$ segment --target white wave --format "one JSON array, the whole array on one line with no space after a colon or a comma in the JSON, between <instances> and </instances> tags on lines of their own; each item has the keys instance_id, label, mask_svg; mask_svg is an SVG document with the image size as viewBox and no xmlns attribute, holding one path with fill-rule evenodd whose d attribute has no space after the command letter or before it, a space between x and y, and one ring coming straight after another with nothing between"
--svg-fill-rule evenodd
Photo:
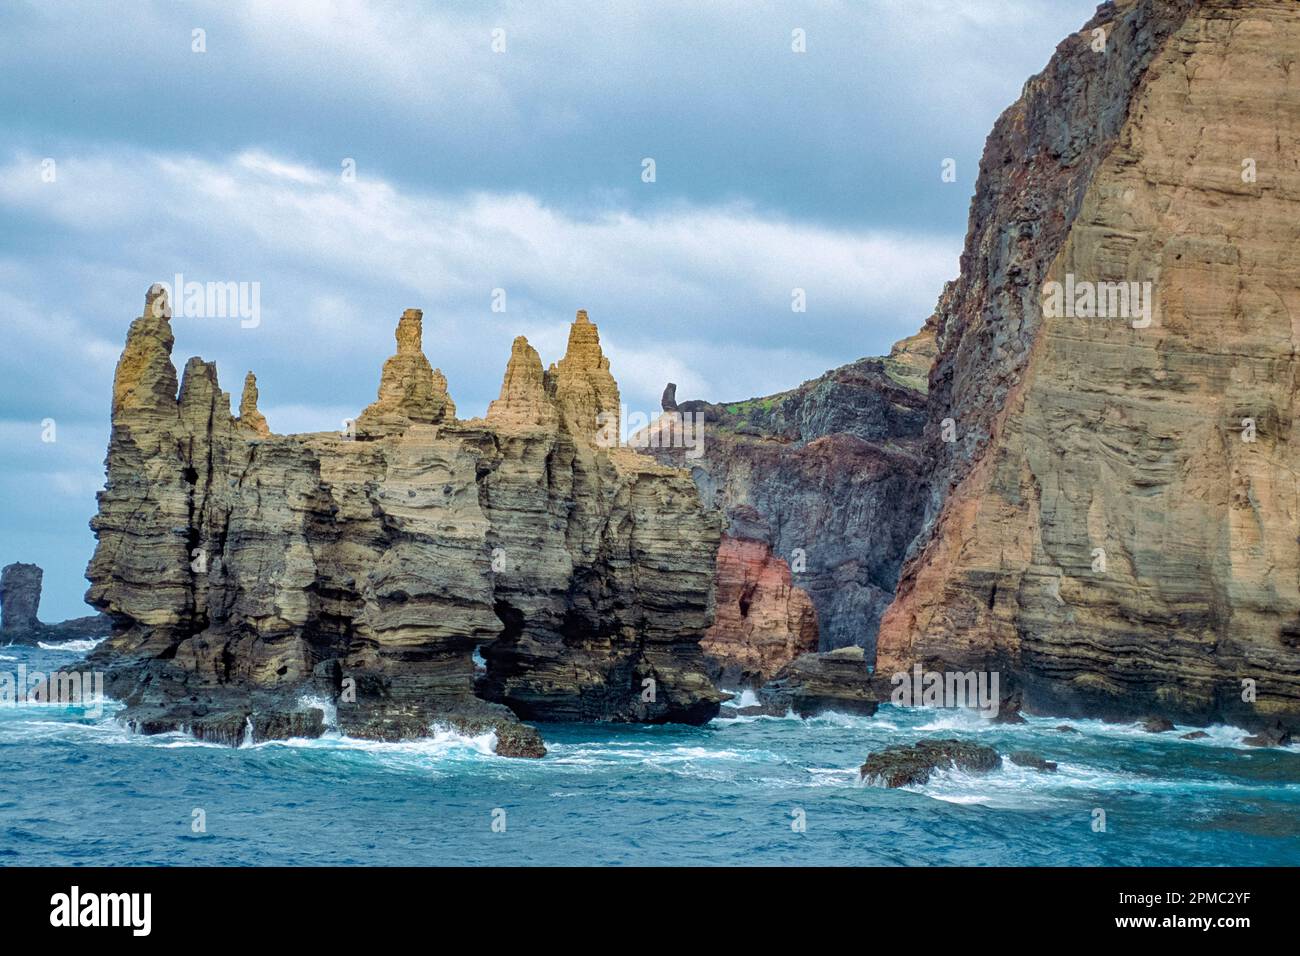
<instances>
[{"instance_id":1,"label":"white wave","mask_svg":"<svg viewBox=\"0 0 1300 956\"><path fill-rule=\"evenodd\" d=\"M742 708L754 706L758 706L761 702L753 689L746 688L741 690L729 689L724 689L724 692L733 695L732 699L724 704L724 706L736 708Z\"/></svg>"},{"instance_id":2,"label":"white wave","mask_svg":"<svg viewBox=\"0 0 1300 956\"><path fill-rule=\"evenodd\" d=\"M108 638L100 638L96 639L78 639L55 643L39 642L37 646L43 650L70 653L84 654L95 648Z\"/></svg>"},{"instance_id":3,"label":"white wave","mask_svg":"<svg viewBox=\"0 0 1300 956\"><path fill-rule=\"evenodd\" d=\"M8 661L10 662L18 660L18 658L12 656L4 655L0 655L0 661Z\"/></svg>"},{"instance_id":4,"label":"white wave","mask_svg":"<svg viewBox=\"0 0 1300 956\"><path fill-rule=\"evenodd\" d=\"M311 695L304 695L298 698L299 707L306 710L311 709L321 710L323 715L323 724L326 730L338 730L337 714L337 706L333 701L319 696Z\"/></svg>"}]
</instances>

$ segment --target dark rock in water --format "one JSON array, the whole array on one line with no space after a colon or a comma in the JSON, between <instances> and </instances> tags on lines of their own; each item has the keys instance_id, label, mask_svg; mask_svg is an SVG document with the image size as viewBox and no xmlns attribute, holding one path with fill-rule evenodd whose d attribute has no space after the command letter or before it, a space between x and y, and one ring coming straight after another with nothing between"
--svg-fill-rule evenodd
<instances>
[{"instance_id":1,"label":"dark rock in water","mask_svg":"<svg viewBox=\"0 0 1300 956\"><path fill-rule=\"evenodd\" d=\"M1244 738L1243 743L1249 746L1258 747L1273 747L1288 746L1292 741L1292 734L1279 724L1271 728L1267 728L1254 735Z\"/></svg>"},{"instance_id":2,"label":"dark rock in water","mask_svg":"<svg viewBox=\"0 0 1300 956\"><path fill-rule=\"evenodd\" d=\"M829 711L833 711L870 716L878 709L879 691L867 667L863 650L857 647L848 647L822 654L804 654L783 668L775 678L759 689L757 693L765 712L783 715L791 711L804 719Z\"/></svg>"},{"instance_id":3,"label":"dark rock in water","mask_svg":"<svg viewBox=\"0 0 1300 956\"><path fill-rule=\"evenodd\" d=\"M1175 729L1175 725L1169 720L1165 718L1155 717L1147 717L1140 723L1143 730L1149 733L1162 733L1171 731Z\"/></svg>"},{"instance_id":4,"label":"dark rock in water","mask_svg":"<svg viewBox=\"0 0 1300 956\"><path fill-rule=\"evenodd\" d=\"M1023 694L1019 691L1015 691L1000 701L997 715L992 719L995 724L1013 725L1027 723L1020 711L1023 705Z\"/></svg>"},{"instance_id":5,"label":"dark rock in water","mask_svg":"<svg viewBox=\"0 0 1300 956\"><path fill-rule=\"evenodd\" d=\"M1080 733L1077 729L1069 725L1061 725L1055 728L1058 732L1067 733Z\"/></svg>"},{"instance_id":6,"label":"dark rock in water","mask_svg":"<svg viewBox=\"0 0 1300 956\"><path fill-rule=\"evenodd\" d=\"M952 739L922 740L914 745L896 745L870 755L860 769L861 780L871 785L893 788L911 785L922 785L928 781L933 771L952 768L975 773L985 773L1001 767L1001 758L995 750L983 745Z\"/></svg>"},{"instance_id":7,"label":"dark rock in water","mask_svg":"<svg viewBox=\"0 0 1300 956\"><path fill-rule=\"evenodd\" d=\"M0 574L0 644L31 644L107 637L112 631L111 619L101 614L72 619L56 624L43 624L38 617L44 571L36 564L16 563L6 566Z\"/></svg>"},{"instance_id":8,"label":"dark rock in water","mask_svg":"<svg viewBox=\"0 0 1300 956\"><path fill-rule=\"evenodd\" d=\"M1180 739L1187 740L1196 740L1208 738L1209 734L1203 731L1194 731L1180 736Z\"/></svg>"},{"instance_id":9,"label":"dark rock in water","mask_svg":"<svg viewBox=\"0 0 1300 956\"><path fill-rule=\"evenodd\" d=\"M1010 761L1018 766L1026 767L1045 772L1055 772L1059 766L1056 762L1048 761L1032 752L1024 751L1016 751L1009 754Z\"/></svg>"}]
</instances>

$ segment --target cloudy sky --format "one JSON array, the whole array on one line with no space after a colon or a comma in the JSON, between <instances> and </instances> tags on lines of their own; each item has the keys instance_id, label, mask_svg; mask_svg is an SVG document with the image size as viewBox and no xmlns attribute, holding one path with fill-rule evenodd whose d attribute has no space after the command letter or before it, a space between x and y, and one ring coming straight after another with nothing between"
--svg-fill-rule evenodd
<instances>
[{"instance_id":1,"label":"cloudy sky","mask_svg":"<svg viewBox=\"0 0 1300 956\"><path fill-rule=\"evenodd\" d=\"M333 429L372 400L398 315L409 306L425 310L425 354L444 371L463 417L482 413L499 388L512 337L525 333L547 363L559 358L574 310L590 310L630 410L655 411L664 382L677 381L679 397L732 400L779 391L863 355L878 354L921 324L956 267L980 153L990 125L1063 39L1091 16L1094 0L857 0L853 2L580 2L403 4L361 1L141 3L9 2L0 7L0 444L0 564L33 560L46 568L45 620L79 615L93 539L87 527L102 480L112 374L127 329L151 283L182 273L187 280L259 283L260 324L248 329L236 318L175 318L177 366L192 354L217 362L225 389L237 392L245 370L258 372L263 411L276 432ZM805 289L807 312L791 312L794 288ZM943 160L956 160L956 182L941 180ZM806 53L792 50L794 30L804 31ZM492 310L495 289L504 290L505 312Z\"/></svg>"}]
</instances>

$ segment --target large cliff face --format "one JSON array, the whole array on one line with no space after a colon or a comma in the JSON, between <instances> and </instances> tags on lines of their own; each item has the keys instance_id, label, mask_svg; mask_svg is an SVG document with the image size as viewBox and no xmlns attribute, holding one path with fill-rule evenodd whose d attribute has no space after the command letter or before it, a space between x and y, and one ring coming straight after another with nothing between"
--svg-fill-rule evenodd
<instances>
[{"instance_id":1,"label":"large cliff face","mask_svg":"<svg viewBox=\"0 0 1300 956\"><path fill-rule=\"evenodd\" d=\"M925 383L933 353L933 335L928 328L897 345L889 357L861 359L781 394L736 403L666 402L677 414L702 420L698 443L673 442L672 419L660 419L641 440L645 452L663 462L689 467L705 501L725 514L726 526L716 565L717 616L703 643L725 686L762 685L802 654L858 646L873 654L877 626L892 597L905 552L920 526L923 507L921 436L925 418Z\"/></svg>"},{"instance_id":2,"label":"large cliff face","mask_svg":"<svg viewBox=\"0 0 1300 956\"><path fill-rule=\"evenodd\" d=\"M113 617L116 633L95 655L109 670L110 691L130 704L125 716L146 731L179 727L220 740L319 732L325 708L297 704L301 694L332 700L344 732L387 739L420 735L435 721L498 732L499 752L538 753L541 742L511 714L540 719L702 721L714 715L721 697L705 676L698 641L711 620L712 557L720 534L686 473L595 443L595 409L619 402L594 326L580 313L566 358L549 374L524 340L517 339L500 396L485 419L458 421L443 378L422 355L420 312L410 309L397 327L397 353L384 366L378 397L347 432L275 436L258 410L256 381L249 375L236 419L212 364L191 358L177 392L167 305L156 288L132 327L116 374L107 482L93 526L99 542L88 571L90 602ZM475 648L488 660L486 674L475 674Z\"/></svg>"},{"instance_id":3,"label":"large cliff face","mask_svg":"<svg viewBox=\"0 0 1300 956\"><path fill-rule=\"evenodd\" d=\"M997 668L1023 688L1027 709L1125 715L1156 712L1193 719L1296 726L1300 708L1300 493L1297 483L1297 347L1300 343L1300 9L1292 0L1132 0L1100 8L1096 20L1061 44L1050 65L998 121L985 150L959 279L944 292L938 312L938 358L931 376L927 455L934 462L926 521L880 631L878 670ZM1057 317L1044 289L1119 282L1151 283L1151 320L1136 308L1119 318L1089 318L1085 307ZM1104 53L1092 48L1097 28L1107 31Z\"/></svg>"}]
</instances>

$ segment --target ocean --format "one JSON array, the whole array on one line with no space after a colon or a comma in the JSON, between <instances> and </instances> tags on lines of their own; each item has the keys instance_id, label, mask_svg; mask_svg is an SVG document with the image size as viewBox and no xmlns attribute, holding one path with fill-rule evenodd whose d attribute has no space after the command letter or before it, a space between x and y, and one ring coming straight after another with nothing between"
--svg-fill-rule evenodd
<instances>
[{"instance_id":1,"label":"ocean","mask_svg":"<svg viewBox=\"0 0 1300 956\"><path fill-rule=\"evenodd\" d=\"M540 724L550 752L542 761L501 758L491 753L492 740L442 733L418 742L383 744L340 737L263 743L231 748L201 743L180 734L136 736L114 721L112 703L96 718L77 709L22 704L0 707L0 865L708 865L854 866L981 865L1300 865L1300 746L1262 750L1243 746L1244 730L1218 725L1202 741L1179 740L1189 727L1161 735L1099 721L1032 717L1023 725L990 725L968 712L884 707L872 718L830 714L813 719L754 717L715 720L704 727ZM988 744L1003 754L1026 749L1060 765L1052 774L1010 764L985 776L941 771L922 787L892 790L859 785L857 769L871 751L928 737L957 737ZM0 647L0 671L73 669L85 649Z\"/></svg>"}]
</instances>

